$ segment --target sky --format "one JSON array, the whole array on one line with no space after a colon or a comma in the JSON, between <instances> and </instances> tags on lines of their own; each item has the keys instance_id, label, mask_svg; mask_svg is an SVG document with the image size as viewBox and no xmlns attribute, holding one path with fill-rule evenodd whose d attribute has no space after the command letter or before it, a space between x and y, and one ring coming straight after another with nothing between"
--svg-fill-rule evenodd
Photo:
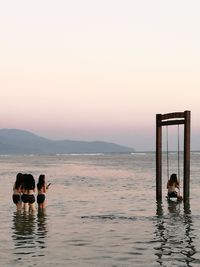
<instances>
[{"instance_id":1,"label":"sky","mask_svg":"<svg viewBox=\"0 0 200 267\"><path fill-rule=\"evenodd\" d=\"M191 110L192 121L191 128L191 149L200 150L200 83L200 33L199 29L200 21L200 1L172 0L167 1L155 0L72 0L37 0L33 1L21 0L0 0L0 128L16 128L30 131L41 136L53 139L65 139L90 141L97 140L112 142L132 147L138 151L155 150L155 118L157 113L181 112L185 110ZM177 137L176 130L174 126L169 129L173 144Z\"/></svg>"}]
</instances>

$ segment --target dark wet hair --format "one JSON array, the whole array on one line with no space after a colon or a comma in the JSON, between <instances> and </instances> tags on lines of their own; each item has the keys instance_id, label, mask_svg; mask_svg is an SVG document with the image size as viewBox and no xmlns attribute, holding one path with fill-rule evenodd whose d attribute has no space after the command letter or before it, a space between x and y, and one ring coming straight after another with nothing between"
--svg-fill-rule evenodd
<instances>
[{"instance_id":1,"label":"dark wet hair","mask_svg":"<svg viewBox=\"0 0 200 267\"><path fill-rule=\"evenodd\" d=\"M34 177L30 174L24 174L24 189L27 190L34 190L35 188L35 181Z\"/></svg>"},{"instance_id":2,"label":"dark wet hair","mask_svg":"<svg viewBox=\"0 0 200 267\"><path fill-rule=\"evenodd\" d=\"M45 175L43 174L42 173L39 177L38 184L37 185L37 189L39 190L43 189L42 188L45 184Z\"/></svg>"},{"instance_id":3,"label":"dark wet hair","mask_svg":"<svg viewBox=\"0 0 200 267\"><path fill-rule=\"evenodd\" d=\"M177 177L178 176L174 173L172 174L171 174L169 182L170 187L171 186L175 183L175 184L179 184Z\"/></svg>"},{"instance_id":4,"label":"dark wet hair","mask_svg":"<svg viewBox=\"0 0 200 267\"><path fill-rule=\"evenodd\" d=\"M16 179L14 187L16 189L18 189L23 186L23 181L24 183L23 179L24 177L22 173L18 173L16 176Z\"/></svg>"}]
</instances>

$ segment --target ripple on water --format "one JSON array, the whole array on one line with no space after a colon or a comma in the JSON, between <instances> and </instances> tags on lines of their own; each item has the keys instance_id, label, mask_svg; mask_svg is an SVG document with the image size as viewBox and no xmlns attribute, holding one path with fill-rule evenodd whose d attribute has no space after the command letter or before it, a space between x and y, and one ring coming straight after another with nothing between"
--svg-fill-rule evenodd
<instances>
[{"instance_id":1,"label":"ripple on water","mask_svg":"<svg viewBox=\"0 0 200 267\"><path fill-rule=\"evenodd\" d=\"M58 266L87 267L91 266L100 267L116 267L142 266L146 267L165 266L200 266L200 222L199 207L197 199L200 192L200 183L196 183L194 177L190 177L193 184L192 191L191 207L186 208L182 205L169 205L164 200L162 204L155 204L155 172L154 168L155 162L155 154L147 153L143 155L121 155L69 156L59 155L59 159L53 156L17 157L1 158L1 177L0 196L4 196L6 192L11 192L15 175L18 170L33 172L36 177L40 173L45 172L52 185L47 193L48 203L46 214L17 214L10 197L2 197L0 215L1 219L0 228L1 236L0 251L1 265L5 266L36 267L41 266L45 267ZM193 155L191 170L195 170L195 177L198 179L200 155Z\"/></svg>"}]
</instances>

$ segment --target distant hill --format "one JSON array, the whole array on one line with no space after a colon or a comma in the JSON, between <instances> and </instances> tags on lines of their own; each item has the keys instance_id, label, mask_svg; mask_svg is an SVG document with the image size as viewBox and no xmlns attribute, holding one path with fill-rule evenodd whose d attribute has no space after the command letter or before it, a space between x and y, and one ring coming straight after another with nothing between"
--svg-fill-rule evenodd
<instances>
[{"instance_id":1,"label":"distant hill","mask_svg":"<svg viewBox=\"0 0 200 267\"><path fill-rule=\"evenodd\" d=\"M16 129L0 129L0 154L55 154L88 153L115 153L120 152L118 153L134 152L134 149L129 147L107 142L99 141L88 142L84 141L60 140L53 140L42 137L27 131Z\"/></svg>"}]
</instances>

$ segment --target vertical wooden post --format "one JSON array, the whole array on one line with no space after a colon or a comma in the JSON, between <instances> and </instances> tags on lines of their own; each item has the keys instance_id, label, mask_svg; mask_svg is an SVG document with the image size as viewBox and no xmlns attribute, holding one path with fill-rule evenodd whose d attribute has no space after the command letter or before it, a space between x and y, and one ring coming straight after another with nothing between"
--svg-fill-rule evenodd
<instances>
[{"instance_id":1,"label":"vertical wooden post","mask_svg":"<svg viewBox=\"0 0 200 267\"><path fill-rule=\"evenodd\" d=\"M184 201L186 201L189 199L190 183L190 128L191 112L189 111L185 111L184 113L185 117L184 132L184 182L183 189Z\"/></svg>"},{"instance_id":2,"label":"vertical wooden post","mask_svg":"<svg viewBox=\"0 0 200 267\"><path fill-rule=\"evenodd\" d=\"M162 135L161 118L161 114L157 114L156 117L156 200L158 201L162 200Z\"/></svg>"}]
</instances>

